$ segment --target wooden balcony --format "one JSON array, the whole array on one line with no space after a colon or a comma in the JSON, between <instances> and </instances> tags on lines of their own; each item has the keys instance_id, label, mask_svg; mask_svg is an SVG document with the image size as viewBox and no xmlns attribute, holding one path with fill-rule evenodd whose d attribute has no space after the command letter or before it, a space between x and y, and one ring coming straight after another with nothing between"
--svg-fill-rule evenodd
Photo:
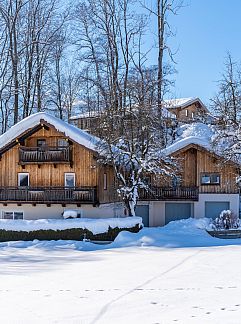
<instances>
[{"instance_id":1,"label":"wooden balcony","mask_svg":"<svg viewBox=\"0 0 241 324\"><path fill-rule=\"evenodd\" d=\"M72 147L70 146L63 146L65 147L56 146L48 147L50 146L42 147L28 147L23 146L19 147L19 164L23 165L26 164L31 164L52 163L71 163L72 161Z\"/></svg>"},{"instance_id":2,"label":"wooden balcony","mask_svg":"<svg viewBox=\"0 0 241 324\"><path fill-rule=\"evenodd\" d=\"M56 204L91 204L95 205L98 204L97 191L97 187L76 187L72 188L66 187L0 187L0 203L33 203Z\"/></svg>"},{"instance_id":3,"label":"wooden balcony","mask_svg":"<svg viewBox=\"0 0 241 324\"><path fill-rule=\"evenodd\" d=\"M198 187L151 187L149 191L144 190L144 189L140 192L139 199L140 200L145 200L172 201L186 201L184 200L198 201L198 197L199 193Z\"/></svg>"}]
</instances>

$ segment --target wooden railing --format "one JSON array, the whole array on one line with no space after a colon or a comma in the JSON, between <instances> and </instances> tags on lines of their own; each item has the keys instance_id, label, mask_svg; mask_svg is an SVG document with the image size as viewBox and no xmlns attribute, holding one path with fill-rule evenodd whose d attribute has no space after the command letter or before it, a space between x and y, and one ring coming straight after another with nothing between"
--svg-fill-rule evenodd
<instances>
[{"instance_id":1,"label":"wooden railing","mask_svg":"<svg viewBox=\"0 0 241 324\"><path fill-rule=\"evenodd\" d=\"M199 192L197 187L151 187L149 191L143 190L142 189L139 196L139 200L158 200L162 201L167 200L187 200L198 201L198 196Z\"/></svg>"},{"instance_id":2,"label":"wooden railing","mask_svg":"<svg viewBox=\"0 0 241 324\"><path fill-rule=\"evenodd\" d=\"M19 147L19 163L21 164L32 163L38 163L51 162L55 163L64 162L71 162L72 160L72 148L71 146L67 146L59 147L61 146L41 147L27 147L21 146L23 147Z\"/></svg>"},{"instance_id":3,"label":"wooden railing","mask_svg":"<svg viewBox=\"0 0 241 324\"><path fill-rule=\"evenodd\" d=\"M25 203L29 202L36 203L85 203L98 204L97 191L97 187L75 187L71 188L67 187L0 187L0 202L18 202Z\"/></svg>"}]
</instances>

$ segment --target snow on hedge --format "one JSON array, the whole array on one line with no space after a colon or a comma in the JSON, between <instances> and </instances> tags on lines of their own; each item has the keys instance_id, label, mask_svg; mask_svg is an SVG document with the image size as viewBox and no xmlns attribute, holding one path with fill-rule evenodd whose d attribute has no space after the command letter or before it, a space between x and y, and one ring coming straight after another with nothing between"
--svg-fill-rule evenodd
<instances>
[{"instance_id":1,"label":"snow on hedge","mask_svg":"<svg viewBox=\"0 0 241 324\"><path fill-rule=\"evenodd\" d=\"M90 231L94 234L104 233L108 232L108 228L129 228L134 227L137 225L142 226L142 217L124 217L122 218L115 218L93 219L86 218L76 219L49 219L27 220L8 220L0 219L0 229L6 230L19 231L28 231L26 232L37 230L63 230L67 229L76 228L86 229Z\"/></svg>"}]
</instances>

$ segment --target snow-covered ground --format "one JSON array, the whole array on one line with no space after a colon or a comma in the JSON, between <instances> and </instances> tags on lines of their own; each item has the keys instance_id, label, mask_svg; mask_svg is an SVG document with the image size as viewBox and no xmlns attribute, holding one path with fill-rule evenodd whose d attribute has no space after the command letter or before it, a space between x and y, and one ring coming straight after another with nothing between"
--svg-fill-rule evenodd
<instances>
[{"instance_id":1,"label":"snow-covered ground","mask_svg":"<svg viewBox=\"0 0 241 324\"><path fill-rule=\"evenodd\" d=\"M13 242L0 244L0 257L1 261L0 276L0 298L1 304L0 323L93 323L139 323L143 324L190 323L240 323L241 313L241 240L220 240L209 236L203 229L207 225L207 220L189 220L173 222L162 228L145 228L139 234L121 233L114 243L102 246L84 242L67 241L49 242Z\"/></svg>"}]
</instances>

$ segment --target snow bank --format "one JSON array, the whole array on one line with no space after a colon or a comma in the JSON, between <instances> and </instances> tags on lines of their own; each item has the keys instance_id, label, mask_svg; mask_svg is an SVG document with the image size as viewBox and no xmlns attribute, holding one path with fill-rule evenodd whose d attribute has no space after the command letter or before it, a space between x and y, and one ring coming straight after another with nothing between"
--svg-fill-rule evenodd
<instances>
[{"instance_id":1,"label":"snow bank","mask_svg":"<svg viewBox=\"0 0 241 324\"><path fill-rule=\"evenodd\" d=\"M206 229L211 229L210 225L212 220L207 218L195 219L192 218L183 220L171 222L167 225L163 227L148 228L144 228L137 233L132 233L125 231L121 231L113 243L100 245L89 242L77 241L68 241L64 240L54 241L40 241L36 240L32 241L28 241L4 242L0 243L0 248L10 247L15 248L29 248L34 247L47 250L59 250L66 249L84 251L88 251L103 250L115 248L138 247L178 248L197 247L225 246L230 245L241 245L241 239L220 239L210 236L206 231ZM130 217L130 222L136 218L140 222L140 217ZM117 217L116 221L123 220ZM136 222L132 222L132 226L136 224ZM75 220L70 220L70 222L75 222ZM64 220L63 223L69 220ZM125 226L129 225L126 222Z\"/></svg>"},{"instance_id":2,"label":"snow bank","mask_svg":"<svg viewBox=\"0 0 241 324\"><path fill-rule=\"evenodd\" d=\"M170 222L166 226L162 227L152 228L145 228L138 233L130 235L125 231L120 233L117 237L114 242L117 246L146 246L169 247L181 247L206 245L207 242L212 243L213 239L206 231L206 229L211 229L211 219L206 218L196 219L191 218L182 220Z\"/></svg>"},{"instance_id":3,"label":"snow bank","mask_svg":"<svg viewBox=\"0 0 241 324\"><path fill-rule=\"evenodd\" d=\"M124 217L122 218L115 218L93 219L84 218L78 219L49 219L27 220L0 220L0 229L16 231L28 231L26 232L37 230L63 230L67 229L76 228L86 229L90 231L94 234L98 234L107 232L109 227L112 228L129 228L133 227L137 225L142 226L142 217Z\"/></svg>"}]
</instances>

